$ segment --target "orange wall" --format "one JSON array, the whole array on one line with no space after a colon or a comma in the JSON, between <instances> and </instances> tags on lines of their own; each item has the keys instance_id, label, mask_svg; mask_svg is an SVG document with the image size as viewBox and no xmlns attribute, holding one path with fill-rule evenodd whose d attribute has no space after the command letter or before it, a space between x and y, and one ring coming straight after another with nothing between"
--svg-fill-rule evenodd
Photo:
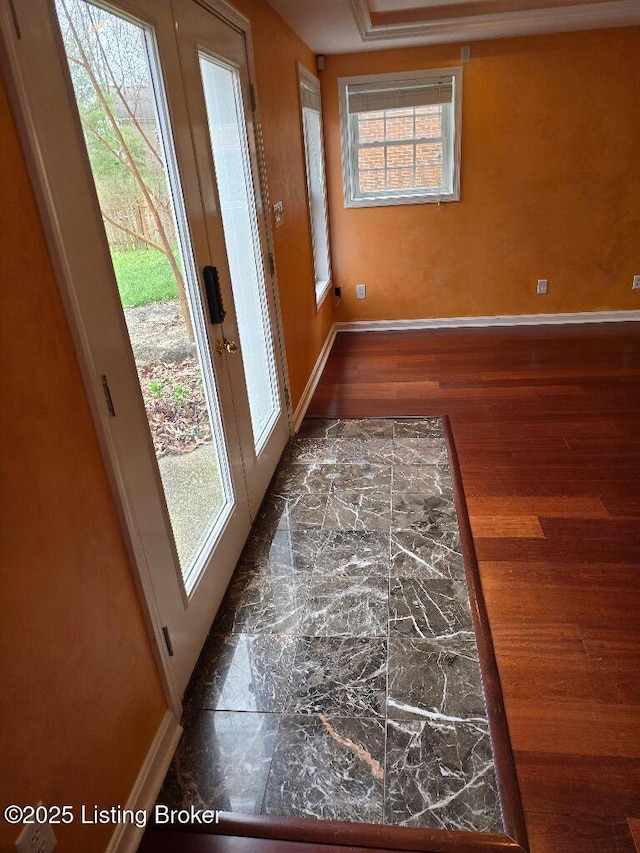
<instances>
[{"instance_id":1,"label":"orange wall","mask_svg":"<svg viewBox=\"0 0 640 853\"><path fill-rule=\"evenodd\" d=\"M2 474L0 478L0 681L2 685L0 803L99 804L106 806L125 803L167 706L150 648L80 376L4 90L0 84L0 161L2 165L2 191L0 200L0 360L2 367ZM56 827L60 850L102 851L111 835L112 827L83 828L76 822L70 827ZM10 849L19 832L0 819L0 850Z\"/></svg>"},{"instance_id":2,"label":"orange wall","mask_svg":"<svg viewBox=\"0 0 640 853\"><path fill-rule=\"evenodd\" d=\"M315 56L264 0L236 0L234 5L250 19L254 44L258 99L263 135L270 202L282 201L284 206L283 226L273 230L275 257L293 406L297 405L333 322L332 297L328 296L317 313L315 306L312 251L305 181L304 153L298 90L297 61L301 62L311 70L315 70Z\"/></svg>"},{"instance_id":3,"label":"orange wall","mask_svg":"<svg viewBox=\"0 0 640 853\"><path fill-rule=\"evenodd\" d=\"M394 319L640 309L640 292L631 292L632 276L640 272L640 159L639 155L640 28L606 30L472 43L470 63L464 67L461 185L460 203L408 205L346 210L343 204L337 77L445 66L459 64L460 45L419 48L328 57L321 75L329 188L333 275L343 294L335 320ZM536 279L549 278L548 296L535 296ZM367 300L355 300L355 284L367 283Z\"/></svg>"}]
</instances>

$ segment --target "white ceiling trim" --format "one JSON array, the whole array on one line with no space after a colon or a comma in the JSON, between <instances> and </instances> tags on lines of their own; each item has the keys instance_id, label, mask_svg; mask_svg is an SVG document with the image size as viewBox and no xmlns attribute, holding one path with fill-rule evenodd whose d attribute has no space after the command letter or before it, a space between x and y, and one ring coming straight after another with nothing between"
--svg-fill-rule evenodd
<instances>
[{"instance_id":1,"label":"white ceiling trim","mask_svg":"<svg viewBox=\"0 0 640 853\"><path fill-rule=\"evenodd\" d=\"M636 0L614 0L614 2L596 3L487 15L479 15L425 22L421 21L398 24L373 24L369 10L367 0L348 0L365 47L371 50L372 43L407 39L414 43L429 44L565 31L640 24L640 3ZM378 47L386 47L381 43Z\"/></svg>"}]
</instances>

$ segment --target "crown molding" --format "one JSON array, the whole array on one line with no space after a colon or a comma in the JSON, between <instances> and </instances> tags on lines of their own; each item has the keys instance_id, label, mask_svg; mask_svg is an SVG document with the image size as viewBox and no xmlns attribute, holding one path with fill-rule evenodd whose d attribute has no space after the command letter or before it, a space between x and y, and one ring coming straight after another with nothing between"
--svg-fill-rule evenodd
<instances>
[{"instance_id":1,"label":"crown molding","mask_svg":"<svg viewBox=\"0 0 640 853\"><path fill-rule=\"evenodd\" d=\"M382 48L387 40L415 40L425 44L515 36L598 28L636 25L640 24L640 3L636 0L618 0L515 12L510 12L426 21L420 21L390 24L373 24L367 0L348 0L363 43L370 46L379 41Z\"/></svg>"}]
</instances>

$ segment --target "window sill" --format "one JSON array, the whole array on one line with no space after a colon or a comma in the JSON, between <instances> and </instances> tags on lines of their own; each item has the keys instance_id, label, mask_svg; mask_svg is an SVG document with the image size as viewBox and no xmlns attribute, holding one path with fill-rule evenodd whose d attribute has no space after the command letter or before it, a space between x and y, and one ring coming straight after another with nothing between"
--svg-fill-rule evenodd
<instances>
[{"instance_id":1,"label":"window sill","mask_svg":"<svg viewBox=\"0 0 640 853\"><path fill-rule=\"evenodd\" d=\"M315 288L316 300L316 312L320 309L329 292L331 288L331 279L326 281L316 282Z\"/></svg>"},{"instance_id":2,"label":"window sill","mask_svg":"<svg viewBox=\"0 0 640 853\"><path fill-rule=\"evenodd\" d=\"M454 192L450 193L443 193L439 195L407 195L403 196L397 195L369 197L356 197L348 199L345 203L345 208L354 208L397 205L412 204L437 204L442 203L455 202L460 200L460 196L459 192Z\"/></svg>"}]
</instances>

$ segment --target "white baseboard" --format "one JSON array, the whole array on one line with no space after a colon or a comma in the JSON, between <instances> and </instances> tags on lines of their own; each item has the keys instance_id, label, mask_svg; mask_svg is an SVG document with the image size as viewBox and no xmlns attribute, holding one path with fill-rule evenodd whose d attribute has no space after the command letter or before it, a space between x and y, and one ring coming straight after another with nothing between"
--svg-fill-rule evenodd
<instances>
[{"instance_id":1,"label":"white baseboard","mask_svg":"<svg viewBox=\"0 0 640 853\"><path fill-rule=\"evenodd\" d=\"M450 328L468 328L547 325L640 321L640 310L633 311L609 311L570 313L465 317L415 319L411 320L349 321L334 323L333 332L350 331L393 331Z\"/></svg>"},{"instance_id":2,"label":"white baseboard","mask_svg":"<svg viewBox=\"0 0 640 853\"><path fill-rule=\"evenodd\" d=\"M173 711L167 710L154 739L126 804L125 808L133 811L144 810L148 816L154 806L163 781L182 733L182 729ZM145 830L145 826L139 827L129 822L118 824L105 853L133 853L137 850Z\"/></svg>"},{"instance_id":3,"label":"white baseboard","mask_svg":"<svg viewBox=\"0 0 640 853\"><path fill-rule=\"evenodd\" d=\"M336 326L339 325L334 323L326 339L301 398L295 410L293 417L293 422L294 432L298 431L321 376L336 336Z\"/></svg>"}]
</instances>

